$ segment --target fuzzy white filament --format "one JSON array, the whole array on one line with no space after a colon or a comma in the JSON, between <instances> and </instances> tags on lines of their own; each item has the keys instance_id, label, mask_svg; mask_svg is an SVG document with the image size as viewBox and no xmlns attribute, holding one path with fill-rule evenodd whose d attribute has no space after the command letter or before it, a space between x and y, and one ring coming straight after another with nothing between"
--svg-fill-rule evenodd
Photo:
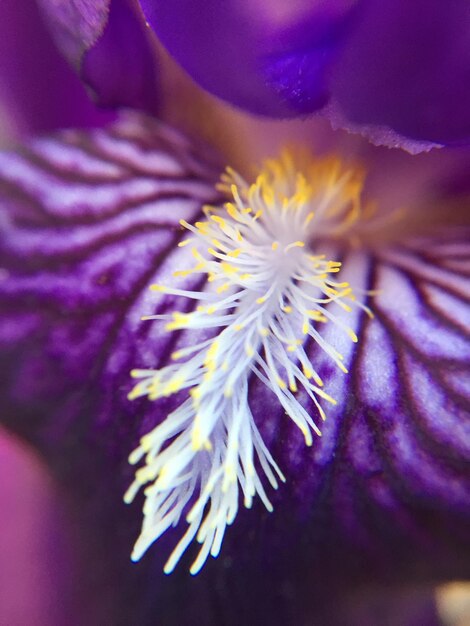
<instances>
[{"instance_id":1,"label":"fuzzy white filament","mask_svg":"<svg viewBox=\"0 0 470 626\"><path fill-rule=\"evenodd\" d=\"M209 281L203 292L153 285L154 291L199 301L194 312L146 317L166 321L166 329L212 329L212 337L172 354L173 363L158 370L133 370L132 377L140 379L128 397L148 396L151 401L187 389L187 398L141 441L129 458L133 465L145 458L124 498L130 503L141 488L146 485L143 526L131 558L138 561L149 546L184 515L189 527L166 563L165 572L170 573L194 538L202 545L190 572L196 574L210 555L218 556L226 528L236 518L241 492L244 505L249 508L257 494L270 511L272 507L260 478L264 475L274 489L285 478L263 442L249 404L248 386L250 376L257 376L275 395L285 412L302 431L307 445L312 445L312 433L321 434L317 421L326 419L319 400L336 403L323 389L323 382L303 347L307 338L312 337L344 373L343 357L319 334L318 325L331 323L357 341L356 334L335 316L335 306L347 311L356 304L350 284L333 280L342 264L324 258L315 247L315 240L326 236L338 237L359 219L362 176L357 170L343 169L337 160L307 161L303 156L297 162L286 151L279 160L268 161L252 186L229 168L220 185L232 198L222 207L205 207L205 220L192 225L181 222L193 235L182 245L191 245L196 266L175 273L175 277L206 273ZM317 415L312 417L296 399L297 388L304 388L317 408Z\"/></svg>"}]
</instances>

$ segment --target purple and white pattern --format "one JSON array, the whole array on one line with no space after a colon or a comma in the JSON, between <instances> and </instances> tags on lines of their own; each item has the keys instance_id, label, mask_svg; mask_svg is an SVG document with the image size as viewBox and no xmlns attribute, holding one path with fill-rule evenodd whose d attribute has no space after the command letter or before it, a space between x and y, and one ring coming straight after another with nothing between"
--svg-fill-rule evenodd
<instances>
[{"instance_id":1,"label":"purple and white pattern","mask_svg":"<svg viewBox=\"0 0 470 626\"><path fill-rule=\"evenodd\" d=\"M126 458L141 437L163 419L175 405L172 399L128 401L133 367L164 367L177 341L190 342L189 334L164 332L158 324L140 321L143 314L171 312L180 306L172 296L159 299L147 289L152 282L171 284L173 271L185 265L187 250L176 246L184 236L178 220L196 221L204 204L219 201L213 186L221 169L211 156L174 131L143 118L130 116L105 130L64 132L52 138L35 140L18 152L0 155L0 334L4 422L38 446L84 511L82 521L107 536L102 549L115 552L108 559L118 561L122 576L132 577L131 568L147 568L154 558L161 565L170 551L164 543L151 549L146 566L126 564L139 521L138 507L125 508L120 498L133 477ZM258 428L289 484L275 494L273 515L258 508L244 512L228 535L221 556L200 576L225 581L212 589L229 603L239 602L242 586L258 578L268 562L272 567L264 585L272 595L289 574L307 594L334 580L337 585L352 572L365 579L431 580L468 575L468 556L465 549L469 519L468 465L470 442L470 250L468 229L447 227L432 235L356 250L337 242L326 244L331 257L344 263L339 277L372 294L363 298L376 314L372 321L358 307L347 318L360 340L355 345L326 325L325 338L344 353L348 376L332 367L313 341L306 348L338 406L329 409L322 436L309 449L278 403L259 380L250 380L251 405ZM181 623L184 607L174 606L174 623ZM203 286L199 275L193 288Z\"/></svg>"}]
</instances>

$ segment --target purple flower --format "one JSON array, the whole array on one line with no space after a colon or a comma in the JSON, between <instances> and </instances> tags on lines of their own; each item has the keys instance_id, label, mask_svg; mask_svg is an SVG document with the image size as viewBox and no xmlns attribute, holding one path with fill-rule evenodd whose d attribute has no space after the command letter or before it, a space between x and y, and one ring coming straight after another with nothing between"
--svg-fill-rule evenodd
<instances>
[{"instance_id":1,"label":"purple flower","mask_svg":"<svg viewBox=\"0 0 470 626\"><path fill-rule=\"evenodd\" d=\"M159 103L158 84L158 67L153 42L137 2L133 0L101 0L91 1L60 0L52 2L48 0L37 0L43 9L58 44L70 62L74 65L83 81L90 89L95 99L101 104L108 107L127 106L143 109L147 111L155 111Z\"/></svg>"},{"instance_id":2,"label":"purple flower","mask_svg":"<svg viewBox=\"0 0 470 626\"><path fill-rule=\"evenodd\" d=\"M2 575L0 620L44 623L137 624L214 624L267 623L374 625L380 623L438 626L432 585L467 575L469 407L469 304L468 151L461 148L417 156L367 146L361 139L333 133L322 120L279 122L247 117L206 98L173 81L163 56L158 59L139 4L172 54L205 88L231 102L267 116L303 116L326 105L331 119L389 144L399 141L396 131L418 140L405 142L409 149L421 149L423 139L456 143L465 138L466 64L464 5L453 1L440 19L440 5L430 2L421 12L400 3L342 3L227 3L221 20L218 3L87 2L39 0L62 48L98 101L109 106L129 105L178 119L191 102L193 136L208 135L225 148L221 155L150 117L128 112L112 125L91 131L67 130L0 155L0 356L3 424L32 445L49 464L54 485L29 449L1 437L2 473L13 477L2 493ZM18 14L8 3L6 13L32 34L26 47L5 21L2 104L21 129L100 123L96 110L87 104L36 23L35 6ZM317 156L296 153L262 167L265 158L297 139ZM48 97L31 85L45 78L35 59L53 66ZM15 532L15 516L30 518L35 531ZM429 32L443 46L430 55ZM216 185L227 162L242 172L228 171Z\"/></svg>"},{"instance_id":3,"label":"purple flower","mask_svg":"<svg viewBox=\"0 0 470 626\"><path fill-rule=\"evenodd\" d=\"M84 79L106 103L117 105L139 104L148 110L155 105L153 69L157 61L142 25L142 11L163 45L197 83L219 98L255 114L284 118L300 116L323 110L335 124L368 135L377 143L392 145L400 143L411 150L425 149L434 144L461 144L470 140L470 55L468 43L470 36L470 8L466 0L418 0L414 2L389 0L378 3L371 0L335 0L315 2L301 0L287 4L278 0L233 1L223 2L216 0L160 2L155 0L106 0L87 2L41 0L61 47L79 70Z\"/></svg>"},{"instance_id":4,"label":"purple flower","mask_svg":"<svg viewBox=\"0 0 470 626\"><path fill-rule=\"evenodd\" d=\"M0 545L1 564L0 571L0 621L4 624L26 624L33 623L42 626L65 624L63 607L74 608L78 617L86 614L74 607L76 579L73 574L74 552L73 534L68 532L70 528L66 522L63 503L44 463L25 444L3 430L0 434L0 498L2 503Z\"/></svg>"},{"instance_id":5,"label":"purple flower","mask_svg":"<svg viewBox=\"0 0 470 626\"><path fill-rule=\"evenodd\" d=\"M16 0L6 0L2 3L0 25L0 106L2 126L0 133L2 142L10 135L13 139L15 135L49 131L64 126L86 126L99 125L111 120L111 114L97 109L89 99L77 77L58 52L49 35L35 2L30 2L20 10Z\"/></svg>"},{"instance_id":6,"label":"purple flower","mask_svg":"<svg viewBox=\"0 0 470 626\"><path fill-rule=\"evenodd\" d=\"M327 222L296 212L313 232L302 241L283 242L295 225L288 220L282 232L255 211L243 213L243 198L268 210L270 185L246 192L237 174L229 174L239 191L229 188L235 207L205 216L220 231L217 239L205 225L196 226L196 236L215 238L201 268L192 273L191 245L179 246L189 234L179 223L203 222L202 205L220 206L227 189L213 190L222 166L204 148L150 119L130 114L109 128L88 132L66 131L52 138L34 140L18 152L0 156L2 223L0 291L3 389L6 424L41 449L70 498L71 515L79 527L96 595L105 595L106 619L112 623L188 623L196 611L206 623L305 623L314 618L335 624L326 597L334 604L355 584L427 584L467 575L468 484L465 462L469 443L468 231L463 215L451 220L441 213L461 200L445 166L447 157L455 174L460 155L433 154L416 157L371 148L371 185L361 194L362 176L335 161L324 161L307 179L320 187L312 207L329 206ZM301 349L291 365L272 344L280 377L289 382L289 366L302 361L317 371L307 378L337 401L335 406L317 391L312 396L302 392L308 383L297 373L299 407L286 399L281 383L274 379L265 344L261 378L245 372L247 389L235 387L238 399L246 392L254 422L268 454L255 456L256 472L275 512L267 512L258 483L251 511L240 507L232 528L226 531L220 557L210 560L194 580L185 573L199 551L192 545L173 574L165 580L161 568L187 528L183 515L176 529L165 532L140 563L131 565L128 557L142 521L137 503L125 508L121 497L135 475L126 457L157 424L169 424L175 437L182 429L164 419L185 402L171 371L161 398L129 400L131 369L160 370L171 365L170 354L211 338L208 320L218 312L194 310L200 317L175 318L172 332L165 332L160 321L141 321L141 315L189 314L196 304L190 293L208 289L207 276L223 270L232 286L219 292L221 302L242 279L237 264L248 260L245 239L257 259L266 244L273 253L322 255L342 265L337 285L328 282L340 267L317 258L317 278L326 299L340 300L346 309L331 301L324 307L316 295ZM402 221L395 222L402 182L419 190L424 207L412 206ZM229 218L248 221L238 248L224 250L224 233L238 237ZM290 333L290 299L276 315L276 337ZM270 454L287 482L275 491L266 479ZM239 353L227 369L222 361L213 361L225 382L244 357ZM216 431L208 433L208 451L196 444L194 454L206 455L221 442ZM313 197L295 173L297 204ZM257 265L260 307L267 301L262 266ZM218 255L231 253L231 266L208 266ZM372 207L366 198L377 200L377 219L363 221ZM278 165L272 165L272 190L279 190ZM352 230L359 199L366 213ZM422 233L422 210L435 225ZM304 281L296 264L291 290ZM218 336L229 320L216 320L212 329ZM274 220L285 210L276 194ZM197 375L183 367L179 374L186 381ZM310 419L321 428L322 438L316 438ZM166 286L155 293L147 289L153 283ZM223 349L237 349L236 335ZM250 343L243 342L244 355L250 359ZM205 479L193 472L198 482L194 498ZM237 474L240 483L249 491L247 478ZM305 431L310 431L313 445L307 447ZM442 177L429 186L438 169ZM194 352L180 357L187 364ZM431 610L423 597L423 612ZM206 373L213 369L206 357Z\"/></svg>"}]
</instances>

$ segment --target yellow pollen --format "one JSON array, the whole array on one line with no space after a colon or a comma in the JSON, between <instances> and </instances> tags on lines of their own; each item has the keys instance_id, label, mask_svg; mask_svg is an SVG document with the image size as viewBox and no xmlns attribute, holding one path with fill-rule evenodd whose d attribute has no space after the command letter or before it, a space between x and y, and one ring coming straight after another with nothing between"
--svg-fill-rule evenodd
<instances>
[{"instance_id":1,"label":"yellow pollen","mask_svg":"<svg viewBox=\"0 0 470 626\"><path fill-rule=\"evenodd\" d=\"M358 342L358 338L356 333L352 330L351 329L347 329L348 334L350 338L351 338L353 342L357 343Z\"/></svg>"},{"instance_id":2,"label":"yellow pollen","mask_svg":"<svg viewBox=\"0 0 470 626\"><path fill-rule=\"evenodd\" d=\"M169 396L180 390L183 384L184 384L184 380L181 376L173 379L172 378L163 390L163 395L165 396Z\"/></svg>"},{"instance_id":3,"label":"yellow pollen","mask_svg":"<svg viewBox=\"0 0 470 626\"><path fill-rule=\"evenodd\" d=\"M246 345L245 347L245 351L248 357L253 357L255 353L254 348L250 345Z\"/></svg>"},{"instance_id":4,"label":"yellow pollen","mask_svg":"<svg viewBox=\"0 0 470 626\"><path fill-rule=\"evenodd\" d=\"M295 247L301 248L305 247L305 242L301 241L296 241L292 243L285 247L285 252L286 252Z\"/></svg>"},{"instance_id":5,"label":"yellow pollen","mask_svg":"<svg viewBox=\"0 0 470 626\"><path fill-rule=\"evenodd\" d=\"M221 226L225 226L226 225L226 221L221 217L217 215L211 215L210 219L215 222L221 225Z\"/></svg>"},{"instance_id":6,"label":"yellow pollen","mask_svg":"<svg viewBox=\"0 0 470 626\"><path fill-rule=\"evenodd\" d=\"M194 451L198 451L204 448L210 451L211 447L210 441L202 436L201 428L199 424L201 418L197 415L195 416L191 439L192 448Z\"/></svg>"},{"instance_id":7,"label":"yellow pollen","mask_svg":"<svg viewBox=\"0 0 470 626\"><path fill-rule=\"evenodd\" d=\"M307 310L306 312L309 317L313 320L319 322L323 322L325 323L329 320L320 312L322 311L312 310Z\"/></svg>"},{"instance_id":8,"label":"yellow pollen","mask_svg":"<svg viewBox=\"0 0 470 626\"><path fill-rule=\"evenodd\" d=\"M306 153L291 154L286 150L279 159L268 160L254 182L247 184L242 175L227 167L217 188L225 194L227 203L202 207L202 218L192 225L183 219L178 222L190 234L181 232L179 248L190 245L188 250L175 253L175 259L191 256L189 266L178 265L173 277L185 280L150 286L160 300L155 313L142 319L154 319L168 331L185 330L174 335L176 348L160 369L135 369L130 374L135 380L128 397L157 400L176 394L175 401L168 410L164 402L160 409L169 413L140 443L128 458L136 468L135 479L123 498L129 504L141 489L145 497L143 529L131 556L136 562L164 530L186 520L187 530L164 566L165 573L172 572L192 537L202 545L189 572L196 575L209 555L217 557L226 527L232 523L242 502L249 508L259 496L268 511L273 510L266 487L269 481L274 489L285 479L257 429L252 416L252 380L265 385L285 414L301 430L307 446L313 445L313 435L321 436L319 424L327 418L325 407L337 404L317 371L327 359L347 375L346 359L329 340L336 335L358 342L354 322L344 323L345 312L361 310L372 318L372 311L362 302L367 292L354 293L351 284L335 280L343 264L320 253L324 240L341 249L361 241L362 234L356 222L363 217L369 219L374 211L361 203L364 172L344 167L338 159L330 157L312 161ZM180 310L166 314L167 295L183 300ZM157 346L149 344L146 353L160 358ZM313 355L322 352L317 364Z\"/></svg>"},{"instance_id":9,"label":"yellow pollen","mask_svg":"<svg viewBox=\"0 0 470 626\"><path fill-rule=\"evenodd\" d=\"M304 366L303 367L303 372L305 376L307 379L311 379L313 375L313 371L308 368Z\"/></svg>"},{"instance_id":10,"label":"yellow pollen","mask_svg":"<svg viewBox=\"0 0 470 626\"><path fill-rule=\"evenodd\" d=\"M191 318L190 314L183 314L176 312L173 315L173 321L166 324L165 329L169 331L177 329L186 327L190 321Z\"/></svg>"},{"instance_id":11,"label":"yellow pollen","mask_svg":"<svg viewBox=\"0 0 470 626\"><path fill-rule=\"evenodd\" d=\"M216 355L219 349L219 342L216 340L214 340L207 352L206 355L206 362L212 361Z\"/></svg>"},{"instance_id":12,"label":"yellow pollen","mask_svg":"<svg viewBox=\"0 0 470 626\"><path fill-rule=\"evenodd\" d=\"M199 387L195 387L191 389L190 390L189 392L193 399L196 400L200 399L201 395L201 391Z\"/></svg>"},{"instance_id":13,"label":"yellow pollen","mask_svg":"<svg viewBox=\"0 0 470 626\"><path fill-rule=\"evenodd\" d=\"M220 266L224 273L228 275L232 275L236 273L237 273L237 268L236 268L232 265L226 262L222 262L221 261Z\"/></svg>"},{"instance_id":14,"label":"yellow pollen","mask_svg":"<svg viewBox=\"0 0 470 626\"><path fill-rule=\"evenodd\" d=\"M238 210L233 204L229 203L228 202L225 206L228 214L231 218L237 221L240 221L240 214Z\"/></svg>"}]
</instances>

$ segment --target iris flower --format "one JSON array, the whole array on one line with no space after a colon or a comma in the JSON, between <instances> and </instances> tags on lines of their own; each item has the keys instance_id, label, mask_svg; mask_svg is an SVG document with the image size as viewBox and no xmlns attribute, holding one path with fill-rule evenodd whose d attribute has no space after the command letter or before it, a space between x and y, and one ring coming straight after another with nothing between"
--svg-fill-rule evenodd
<instances>
[{"instance_id":1,"label":"iris flower","mask_svg":"<svg viewBox=\"0 0 470 626\"><path fill-rule=\"evenodd\" d=\"M406 0L298 0L287 4L281 0L178 0L168 3L151 0L98 0L93 2L68 0L40 0L58 44L97 97L104 103L138 106L153 111L158 101L155 77L162 79L161 57L152 44L152 30L167 50L198 84L225 101L252 113L279 118L304 117L315 112L323 112L336 124L365 134L375 142L390 145L401 144L412 150L423 149L433 144L459 144L470 141L469 94L467 87L470 77L470 8L466 0L417 0L411 3Z\"/></svg>"},{"instance_id":2,"label":"iris flower","mask_svg":"<svg viewBox=\"0 0 470 626\"><path fill-rule=\"evenodd\" d=\"M65 494L81 548L83 574L102 609L96 623L151 624L329 623L377 623L378 616L350 600L350 590L388 584L390 591L376 601L399 622L407 611L395 598L400 586L408 586L417 623L438 623L424 587L468 575L469 324L468 148L439 149L418 156L376 147L326 127L326 121L263 122L213 102L212 136L223 135L236 150L212 147L140 112L124 111L114 123L92 130L68 130L26 142L20 149L0 154L2 222L0 291L4 424L40 450ZM198 48L204 29L195 28L194 65L188 66L177 42L188 41L184 29L189 9L196 27L208 6L215 21L218 4L176 3L166 12L155 3L141 3L166 47L206 89L240 106L269 115L307 114L340 97L334 90L343 63L352 63L361 46L354 43L369 23L368 47L377 43L369 25L375 10L367 3L315 4L310 23L319 25L312 44L304 30L290 22L284 39L267 28L267 42L282 42L290 60L266 45L255 29L268 17L272 26L283 18L282 6L258 4L252 33L236 27L244 16L229 5L214 40ZM46 3L67 53L102 100L110 83L115 96L120 73L100 74L109 59L128 62L126 55L108 57L114 31L121 11L134 11L130 28L143 28L137 4L120 2ZM438 97L434 122L418 131L391 121L383 106L366 123L385 125L417 142L458 142L466 137L455 115L446 136ZM154 68L147 40L136 39L143 47L126 104L151 109L161 99L143 68ZM291 46L294 31L306 66L317 73L304 84L279 89L300 59ZM240 73L230 65L227 26L241 55ZM457 1L449 11L449 26L459 26ZM215 67L211 46L218 43L221 55ZM225 67L226 81L210 74ZM393 110L409 121L407 108ZM231 121L222 132L219 119ZM257 102L242 99L249 92Z\"/></svg>"}]
</instances>

